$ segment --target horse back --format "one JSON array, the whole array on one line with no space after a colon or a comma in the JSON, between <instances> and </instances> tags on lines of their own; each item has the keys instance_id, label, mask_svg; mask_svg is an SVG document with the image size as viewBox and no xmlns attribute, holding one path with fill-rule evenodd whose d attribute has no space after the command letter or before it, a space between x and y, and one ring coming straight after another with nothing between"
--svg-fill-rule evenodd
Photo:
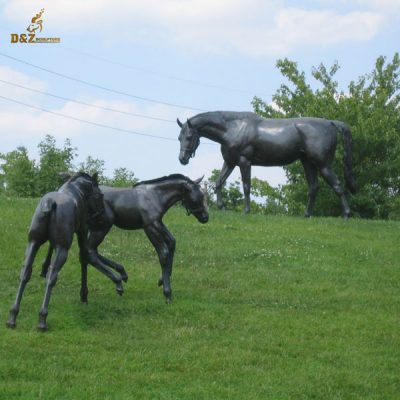
<instances>
[{"instance_id":1,"label":"horse back","mask_svg":"<svg viewBox=\"0 0 400 400\"><path fill-rule=\"evenodd\" d=\"M252 147L250 148L252 152L253 165L267 166L282 165L287 165L304 156L311 159L316 162L332 158L336 145L336 130L328 120L317 118L294 118L292 119L259 119L254 121L250 127L250 136L252 139Z\"/></svg>"},{"instance_id":2,"label":"horse back","mask_svg":"<svg viewBox=\"0 0 400 400\"><path fill-rule=\"evenodd\" d=\"M114 188L106 186L101 186L100 188L103 193L106 210L106 215L107 221L111 226L113 224L122 229L140 229L143 227L145 215L145 206L147 191L144 187L124 188Z\"/></svg>"}]
</instances>

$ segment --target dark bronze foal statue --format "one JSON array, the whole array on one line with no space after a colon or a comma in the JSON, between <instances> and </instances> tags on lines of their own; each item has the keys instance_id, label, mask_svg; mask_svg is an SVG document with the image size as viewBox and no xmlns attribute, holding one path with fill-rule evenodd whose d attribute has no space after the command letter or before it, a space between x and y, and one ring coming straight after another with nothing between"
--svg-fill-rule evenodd
<instances>
[{"instance_id":1,"label":"dark bronze foal statue","mask_svg":"<svg viewBox=\"0 0 400 400\"><path fill-rule=\"evenodd\" d=\"M309 188L308 197L308 202L305 213L306 218L312 215L318 188L318 174L320 174L340 199L345 219L350 216L350 210L345 193L331 167L336 148L338 131L342 134L344 146L344 174L347 187L351 192L355 191L354 177L352 173L351 136L348 126L342 122L316 118L268 119L251 112L239 112L218 111L197 114L184 123L177 121L181 129L179 137L180 145L179 161L185 166L193 156L200 142L200 137L205 137L220 144L224 163L216 184L217 203L219 207L223 208L221 188L235 167L239 166L241 172L245 202L245 213L250 211L251 166L283 166L298 160L302 162Z\"/></svg>"},{"instance_id":2,"label":"dark bronze foal statue","mask_svg":"<svg viewBox=\"0 0 400 400\"><path fill-rule=\"evenodd\" d=\"M78 173L61 186L57 192L47 193L40 201L33 216L28 235L29 243L26 250L25 260L20 277L20 282L15 302L10 311L10 315L6 325L11 328L15 327L22 297L25 287L31 277L34 259L38 250L46 241L50 241L50 248L55 250L55 255L52 261L48 260L49 266L46 278L46 284L44 300L39 313L39 320L38 329L44 332L47 328L46 320L48 313L48 308L52 289L56 283L58 274L67 259L68 252L72 244L74 232L77 234L80 251L80 259L82 267L82 281L81 296L87 291L86 272L88 256L87 242L88 230L88 224L100 224L103 219L104 207L102 194L98 186L97 175L91 176L85 173Z\"/></svg>"},{"instance_id":3,"label":"dark bronze foal statue","mask_svg":"<svg viewBox=\"0 0 400 400\"><path fill-rule=\"evenodd\" d=\"M162 218L169 208L179 201L183 202L188 214L193 214L199 222L204 223L208 222L208 214L205 202L205 197L199 184L202 178L194 181L180 174L175 174L152 180L140 182L132 188L115 188L104 186L100 187L104 195L105 211L105 224L98 229L90 230L88 242L89 252L89 262L116 283L120 282L121 278L126 281L128 277L123 266L100 255L97 249L113 225L123 229L130 230L143 229L157 252L163 273L159 281L159 286L163 286L163 292L167 303L171 302L172 294L170 279L172 268L176 240L164 224ZM119 274L114 273L110 268L116 270Z\"/></svg>"}]
</instances>

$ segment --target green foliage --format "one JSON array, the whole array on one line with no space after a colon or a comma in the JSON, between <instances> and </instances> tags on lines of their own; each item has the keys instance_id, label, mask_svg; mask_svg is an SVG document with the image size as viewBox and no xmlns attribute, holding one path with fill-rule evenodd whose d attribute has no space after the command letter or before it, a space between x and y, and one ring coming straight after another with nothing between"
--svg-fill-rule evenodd
<instances>
[{"instance_id":1,"label":"green foliage","mask_svg":"<svg viewBox=\"0 0 400 400\"><path fill-rule=\"evenodd\" d=\"M274 188L267 182L255 177L251 179L251 195L259 201L252 201L252 210L257 211L264 214L287 214L287 206L284 194L282 191L282 187Z\"/></svg>"},{"instance_id":2,"label":"green foliage","mask_svg":"<svg viewBox=\"0 0 400 400\"><path fill-rule=\"evenodd\" d=\"M37 176L38 172L34 162L29 159L26 147L18 147L17 149L4 155L0 154L0 158L3 162L0 166L0 178L1 192L3 192L9 196L26 197L36 196L38 194L37 189Z\"/></svg>"},{"instance_id":3,"label":"green foliage","mask_svg":"<svg viewBox=\"0 0 400 400\"><path fill-rule=\"evenodd\" d=\"M335 62L329 70L322 64L312 70L312 76L319 85L318 89L313 90L307 80L304 72L300 72L296 63L287 59L279 60L277 66L282 74L289 82L280 86L273 98L273 105L267 104L259 98L253 98L254 111L268 118L297 117L309 116L340 120L350 125L353 138L353 163L358 193L350 198L351 208L356 215L369 218L399 218L398 200L400 185L400 56L396 53L390 62L384 57L378 57L373 71L350 83L346 92L339 90L335 76L340 66ZM301 163L295 163L285 168L289 183L282 189L287 201L289 212L293 214L302 213L306 204L307 188ZM316 215L340 215L341 211L338 200L326 184L321 183L315 211ZM343 147L339 145L333 167L343 183Z\"/></svg>"},{"instance_id":4,"label":"green foliage","mask_svg":"<svg viewBox=\"0 0 400 400\"><path fill-rule=\"evenodd\" d=\"M35 161L30 159L26 147L19 147L15 150L6 154L0 154L0 193L8 196L23 197L34 197L41 196L45 193L56 190L63 182L63 178L58 174L63 173L73 174L77 171L72 162L76 155L76 148L72 147L71 141L68 138L61 149L57 147L55 137L48 135L38 144L40 160L37 166ZM91 174L98 173L100 183L120 187L127 187L131 186L138 181L133 172L125 168L119 168L115 170L113 178L109 178L105 176L105 161L88 156L84 162L80 163L77 170Z\"/></svg>"},{"instance_id":5,"label":"green foliage","mask_svg":"<svg viewBox=\"0 0 400 400\"><path fill-rule=\"evenodd\" d=\"M222 194L222 198L226 209L231 210L240 210L243 206L243 195L241 191L241 182L236 181L229 183L228 188L225 183L221 190ZM217 169L214 169L211 176L208 180L206 185L207 189L208 202L209 206L216 207L215 185L221 171Z\"/></svg>"},{"instance_id":6,"label":"green foliage","mask_svg":"<svg viewBox=\"0 0 400 400\"><path fill-rule=\"evenodd\" d=\"M72 162L76 154L75 153L76 149L72 146L70 140L66 139L63 148L56 148L56 141L54 137L49 135L46 135L45 139L39 143L38 148L39 148L40 164L38 175L38 189L40 196L48 192L56 190L60 185L61 181L58 173L63 172L69 172L73 170L73 166Z\"/></svg>"},{"instance_id":7,"label":"green foliage","mask_svg":"<svg viewBox=\"0 0 400 400\"><path fill-rule=\"evenodd\" d=\"M122 297L116 294L114 284L93 268L89 268L89 305L79 303L80 274L78 250L75 242L53 292L48 317L49 331L44 334L36 331L39 309L44 293L44 282L39 273L46 246L39 252L31 280L26 288L16 330L5 328L9 308L14 300L26 243L26 230L37 201L32 199L9 199L2 197L0 201L0 225L7 235L0 235L0 314L3 322L0 328L0 399L37 399L169 399L325 399L394 400L399 398L400 375L399 307L399 238L400 222L315 217L310 219L211 211L209 223L202 225L179 208L172 208L165 217L165 223L177 239L173 271L173 305L166 305L157 283L160 273L158 257L144 232L113 229L99 249L102 254L125 265L130 277Z\"/></svg>"},{"instance_id":8,"label":"green foliage","mask_svg":"<svg viewBox=\"0 0 400 400\"><path fill-rule=\"evenodd\" d=\"M104 175L105 168L105 164L104 160L93 158L89 155L84 162L79 164L79 168L78 166L79 171L85 172L91 175L92 175L96 172L98 174L98 178L100 183L104 183L106 179Z\"/></svg>"},{"instance_id":9,"label":"green foliage","mask_svg":"<svg viewBox=\"0 0 400 400\"><path fill-rule=\"evenodd\" d=\"M126 168L122 167L114 170L113 179L108 183L112 186L117 187L130 187L132 186L139 181L138 178L136 178L134 173Z\"/></svg>"}]
</instances>

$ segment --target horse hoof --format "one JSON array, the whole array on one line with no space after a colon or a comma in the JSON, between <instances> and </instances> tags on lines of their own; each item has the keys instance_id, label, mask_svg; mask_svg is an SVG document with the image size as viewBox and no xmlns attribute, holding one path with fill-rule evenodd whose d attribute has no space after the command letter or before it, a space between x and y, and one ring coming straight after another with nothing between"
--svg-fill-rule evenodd
<instances>
[{"instance_id":1,"label":"horse hoof","mask_svg":"<svg viewBox=\"0 0 400 400\"><path fill-rule=\"evenodd\" d=\"M11 329L14 329L16 327L16 323L13 321L7 321L6 324L7 327Z\"/></svg>"},{"instance_id":2,"label":"horse hoof","mask_svg":"<svg viewBox=\"0 0 400 400\"><path fill-rule=\"evenodd\" d=\"M46 324L39 323L37 327L37 330L41 332L46 332L48 329Z\"/></svg>"},{"instance_id":3,"label":"horse hoof","mask_svg":"<svg viewBox=\"0 0 400 400\"><path fill-rule=\"evenodd\" d=\"M166 304L171 304L172 302L172 298L167 297L165 300Z\"/></svg>"},{"instance_id":4,"label":"horse hoof","mask_svg":"<svg viewBox=\"0 0 400 400\"><path fill-rule=\"evenodd\" d=\"M123 274L122 276L121 274L121 279L126 283L128 280L128 275L127 274Z\"/></svg>"},{"instance_id":5,"label":"horse hoof","mask_svg":"<svg viewBox=\"0 0 400 400\"><path fill-rule=\"evenodd\" d=\"M162 278L161 277L158 281L158 287L162 286L163 284Z\"/></svg>"},{"instance_id":6,"label":"horse hoof","mask_svg":"<svg viewBox=\"0 0 400 400\"><path fill-rule=\"evenodd\" d=\"M124 290L121 284L121 286L118 285L116 289L117 294L120 296L122 296L124 292Z\"/></svg>"}]
</instances>

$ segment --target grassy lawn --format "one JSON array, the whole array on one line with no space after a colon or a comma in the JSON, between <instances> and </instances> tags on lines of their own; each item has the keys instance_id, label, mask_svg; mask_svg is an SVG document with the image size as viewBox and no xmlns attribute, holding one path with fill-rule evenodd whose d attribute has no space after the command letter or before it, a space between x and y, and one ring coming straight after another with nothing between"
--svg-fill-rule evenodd
<instances>
[{"instance_id":1,"label":"grassy lawn","mask_svg":"<svg viewBox=\"0 0 400 400\"><path fill-rule=\"evenodd\" d=\"M211 212L209 224L202 225L179 208L172 208L164 221L177 239L173 278L173 305L165 305L161 289L157 285L160 269L156 253L142 231L129 232L113 229L101 248L103 254L125 265L130 277L122 297L117 296L113 283L94 269L89 269L89 305L79 303L80 273L76 243L54 289L48 316L49 332L36 332L39 309L44 295L44 281L39 276L46 249L42 248L36 260L33 276L26 289L16 329L8 330L5 325L16 291L26 243L26 233L37 201L0 198L0 399L291 399L400 399L400 223L393 222L315 218L270 217L227 212Z\"/></svg>"}]
</instances>

